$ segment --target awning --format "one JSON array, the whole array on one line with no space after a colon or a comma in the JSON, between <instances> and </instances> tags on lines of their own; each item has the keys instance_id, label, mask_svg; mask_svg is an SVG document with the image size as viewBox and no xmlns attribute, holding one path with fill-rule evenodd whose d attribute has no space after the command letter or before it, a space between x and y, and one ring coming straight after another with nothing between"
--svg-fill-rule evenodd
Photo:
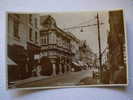
<instances>
[{"instance_id":1,"label":"awning","mask_svg":"<svg viewBox=\"0 0 133 100\"><path fill-rule=\"evenodd\" d=\"M77 66L78 66L80 65L76 62L71 62Z\"/></svg>"},{"instance_id":2,"label":"awning","mask_svg":"<svg viewBox=\"0 0 133 100\"><path fill-rule=\"evenodd\" d=\"M7 60L8 65L17 65L15 62L8 57Z\"/></svg>"},{"instance_id":3,"label":"awning","mask_svg":"<svg viewBox=\"0 0 133 100\"><path fill-rule=\"evenodd\" d=\"M86 63L85 66L88 66Z\"/></svg>"},{"instance_id":4,"label":"awning","mask_svg":"<svg viewBox=\"0 0 133 100\"><path fill-rule=\"evenodd\" d=\"M84 66L84 63L82 61L78 61L78 63L81 65L79 66Z\"/></svg>"}]
</instances>

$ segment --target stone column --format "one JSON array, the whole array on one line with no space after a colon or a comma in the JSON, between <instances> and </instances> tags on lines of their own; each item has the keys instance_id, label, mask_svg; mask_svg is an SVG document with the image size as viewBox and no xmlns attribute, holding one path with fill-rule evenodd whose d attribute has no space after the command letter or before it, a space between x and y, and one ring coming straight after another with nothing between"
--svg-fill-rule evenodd
<instances>
[{"instance_id":1,"label":"stone column","mask_svg":"<svg viewBox=\"0 0 133 100\"><path fill-rule=\"evenodd\" d=\"M56 63L55 65L56 61L52 59L51 61L52 65L52 76L56 76Z\"/></svg>"},{"instance_id":2,"label":"stone column","mask_svg":"<svg viewBox=\"0 0 133 100\"><path fill-rule=\"evenodd\" d=\"M67 67L65 63L64 65L64 73L68 72L67 71Z\"/></svg>"},{"instance_id":3,"label":"stone column","mask_svg":"<svg viewBox=\"0 0 133 100\"><path fill-rule=\"evenodd\" d=\"M62 66L60 62L59 67L59 74L62 74Z\"/></svg>"},{"instance_id":4,"label":"stone column","mask_svg":"<svg viewBox=\"0 0 133 100\"><path fill-rule=\"evenodd\" d=\"M64 73L68 72L67 71L67 67L66 56L64 59Z\"/></svg>"},{"instance_id":5,"label":"stone column","mask_svg":"<svg viewBox=\"0 0 133 100\"><path fill-rule=\"evenodd\" d=\"M71 66L72 65L68 64L69 72L71 72Z\"/></svg>"}]
</instances>

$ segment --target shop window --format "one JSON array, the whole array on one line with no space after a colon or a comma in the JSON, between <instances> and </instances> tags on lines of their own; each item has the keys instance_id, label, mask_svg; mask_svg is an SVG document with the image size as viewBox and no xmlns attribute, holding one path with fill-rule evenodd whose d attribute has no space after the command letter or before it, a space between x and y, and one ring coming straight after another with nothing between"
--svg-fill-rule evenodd
<instances>
[{"instance_id":1,"label":"shop window","mask_svg":"<svg viewBox=\"0 0 133 100\"><path fill-rule=\"evenodd\" d=\"M32 14L30 14L29 17L29 23L32 24Z\"/></svg>"},{"instance_id":2,"label":"shop window","mask_svg":"<svg viewBox=\"0 0 133 100\"><path fill-rule=\"evenodd\" d=\"M37 28L37 18L35 18L35 28Z\"/></svg>"},{"instance_id":3,"label":"shop window","mask_svg":"<svg viewBox=\"0 0 133 100\"><path fill-rule=\"evenodd\" d=\"M32 29L30 27L29 34L29 40L32 41Z\"/></svg>"},{"instance_id":4,"label":"shop window","mask_svg":"<svg viewBox=\"0 0 133 100\"><path fill-rule=\"evenodd\" d=\"M14 27L13 25L14 29L14 37L20 38L19 37L19 22L15 20L14 23Z\"/></svg>"},{"instance_id":5,"label":"shop window","mask_svg":"<svg viewBox=\"0 0 133 100\"><path fill-rule=\"evenodd\" d=\"M47 35L45 35L41 37L41 44L43 45L47 45Z\"/></svg>"},{"instance_id":6,"label":"shop window","mask_svg":"<svg viewBox=\"0 0 133 100\"><path fill-rule=\"evenodd\" d=\"M43 44L43 40L41 36L40 38L40 44L42 45Z\"/></svg>"},{"instance_id":7,"label":"shop window","mask_svg":"<svg viewBox=\"0 0 133 100\"><path fill-rule=\"evenodd\" d=\"M37 32L35 32L35 41L37 44Z\"/></svg>"},{"instance_id":8,"label":"shop window","mask_svg":"<svg viewBox=\"0 0 133 100\"><path fill-rule=\"evenodd\" d=\"M46 34L43 38L43 44L46 45L47 43L47 38Z\"/></svg>"}]
</instances>

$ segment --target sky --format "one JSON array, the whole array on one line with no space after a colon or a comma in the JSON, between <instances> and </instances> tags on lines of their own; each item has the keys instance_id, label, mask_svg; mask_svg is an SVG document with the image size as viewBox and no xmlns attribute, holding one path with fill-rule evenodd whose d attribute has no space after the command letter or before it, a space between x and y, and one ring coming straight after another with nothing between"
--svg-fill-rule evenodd
<instances>
[{"instance_id":1,"label":"sky","mask_svg":"<svg viewBox=\"0 0 133 100\"><path fill-rule=\"evenodd\" d=\"M87 12L74 12L58 13L50 13L50 14L55 20L58 27L62 29L69 28L75 26L89 25L93 24L97 24L97 22L96 18L97 12L89 12L85 11ZM68 31L74 34L77 38L81 40L86 40L87 42L87 46L88 44L92 51L93 52L98 54L99 50L98 41L98 32L97 25L88 27L81 28L83 29L83 32L79 31L82 29L80 28L66 30L64 31ZM99 18L100 23L105 23L101 25L100 26L100 32L101 44L102 52L107 46L107 37L109 29L108 16L108 12L106 11L102 12L98 12Z\"/></svg>"}]
</instances>

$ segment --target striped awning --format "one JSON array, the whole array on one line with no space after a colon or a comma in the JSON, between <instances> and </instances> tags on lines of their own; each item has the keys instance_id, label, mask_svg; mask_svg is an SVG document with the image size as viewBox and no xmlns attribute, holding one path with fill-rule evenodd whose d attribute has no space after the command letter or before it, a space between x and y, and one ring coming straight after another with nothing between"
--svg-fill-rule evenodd
<instances>
[{"instance_id":1,"label":"striped awning","mask_svg":"<svg viewBox=\"0 0 133 100\"><path fill-rule=\"evenodd\" d=\"M7 60L8 65L17 65L15 62L8 57Z\"/></svg>"}]
</instances>

